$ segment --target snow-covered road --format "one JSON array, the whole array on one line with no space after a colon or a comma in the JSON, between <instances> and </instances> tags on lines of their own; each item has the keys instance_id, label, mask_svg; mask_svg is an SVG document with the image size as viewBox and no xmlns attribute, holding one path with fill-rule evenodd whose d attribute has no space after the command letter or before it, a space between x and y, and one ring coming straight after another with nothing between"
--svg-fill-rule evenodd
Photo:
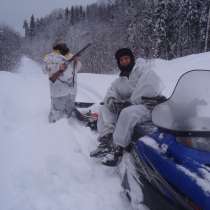
<instances>
[{"instance_id":1,"label":"snow-covered road","mask_svg":"<svg viewBox=\"0 0 210 210\"><path fill-rule=\"evenodd\" d=\"M40 66L27 58L23 58L18 73L11 73L0 71L0 179L0 210L129 210L130 206L120 195L121 189L119 177L115 168L108 168L89 158L89 152L96 147L96 143L97 134L73 119L67 120L63 119L54 124L49 124L47 118L50 105L50 100L48 82L47 78L41 71ZM209 63L210 52L201 54L188 56L170 61L166 61L158 59L152 61L151 66L161 77L165 85L164 94L169 97L180 75L188 70L199 68L206 69L210 69L210 61ZM95 102L99 102L103 99L106 89L116 76L110 75L80 74L79 77L78 93L77 101Z\"/></svg>"},{"instance_id":2,"label":"snow-covered road","mask_svg":"<svg viewBox=\"0 0 210 210\"><path fill-rule=\"evenodd\" d=\"M0 94L0 130L1 134L0 141L0 165L1 169L0 178L0 210L103 210L123 210L129 208L128 203L120 197L120 193L121 189L119 177L115 169L111 169L104 166L89 158L89 152L95 148L97 135L88 128L81 125L74 119L69 120L63 119L54 124L50 124L46 121L49 109L49 90L47 77L43 75L39 66L28 59L24 57L18 74L1 72L0 85L1 83ZM102 100L105 89L104 83L108 84L113 80L113 76L102 77L94 78L101 83L101 88L94 90L89 83L93 84L93 78L88 79L88 75L84 75L79 79L83 82L79 86L80 95L78 100L88 100L96 102ZM102 84L100 78L105 81Z\"/></svg>"}]
</instances>

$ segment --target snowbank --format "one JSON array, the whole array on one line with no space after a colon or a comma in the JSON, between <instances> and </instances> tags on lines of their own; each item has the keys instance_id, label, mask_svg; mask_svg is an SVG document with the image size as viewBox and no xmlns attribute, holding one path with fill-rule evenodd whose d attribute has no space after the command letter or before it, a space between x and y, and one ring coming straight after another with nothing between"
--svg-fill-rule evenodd
<instances>
[{"instance_id":1,"label":"snowbank","mask_svg":"<svg viewBox=\"0 0 210 210\"><path fill-rule=\"evenodd\" d=\"M48 81L47 77L41 72L41 67L29 59L24 57L21 65L17 73L0 72L0 165L1 169L0 178L0 209L7 210L92 210L104 210L129 209L128 205L120 196L121 187L119 178L115 170L106 167L89 158L89 152L95 148L96 144L96 134L72 119L68 121L65 119L59 121L55 124L48 124L47 117L50 105ZM180 75L188 70L201 68L210 69L210 63L209 61L210 53L203 53L205 54L194 55L181 58L170 61L166 61L157 59L149 63L153 70L159 74L163 81L166 88L164 92L167 96L171 93ZM103 100L107 88L117 76L106 75L84 74L80 73L79 78L77 101L99 102ZM145 142L157 150L156 145L151 140L145 139Z\"/></svg>"},{"instance_id":2,"label":"snowbank","mask_svg":"<svg viewBox=\"0 0 210 210\"><path fill-rule=\"evenodd\" d=\"M74 209L82 210L107 209L111 210L122 209L127 209L126 205L120 196L120 181L116 172L105 167L89 158L89 152L95 148L96 144L96 134L73 119L69 121L65 119L59 121L55 124L49 124L47 120L48 111L50 106L48 80L38 65L27 58L23 58L22 64L17 73L0 72L0 165L1 169L0 178L0 209L9 210L76 210ZM89 79L87 74L87 82L84 74L81 85L85 97L96 101L101 100L103 90L98 92L94 92L90 84L94 81ZM94 79L98 82L98 77ZM103 86L102 80L100 83ZM103 81L107 83L110 81Z\"/></svg>"},{"instance_id":3,"label":"snowbank","mask_svg":"<svg viewBox=\"0 0 210 210\"><path fill-rule=\"evenodd\" d=\"M180 76L184 73L191 70L199 69L203 69L210 70L210 52L206 52L208 53L203 53L199 54L191 55L169 61L164 60L160 59L156 59L152 61L151 62L151 66L154 71L161 77L165 85L164 95L166 96L170 96Z\"/></svg>"}]
</instances>

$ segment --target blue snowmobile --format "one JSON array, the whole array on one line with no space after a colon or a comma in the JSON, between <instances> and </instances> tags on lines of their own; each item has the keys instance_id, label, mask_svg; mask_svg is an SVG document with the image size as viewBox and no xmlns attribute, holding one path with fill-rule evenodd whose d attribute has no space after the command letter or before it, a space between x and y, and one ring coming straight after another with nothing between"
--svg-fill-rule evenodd
<instances>
[{"instance_id":1,"label":"blue snowmobile","mask_svg":"<svg viewBox=\"0 0 210 210\"><path fill-rule=\"evenodd\" d=\"M210 210L210 71L206 70L192 70L182 75L179 80L170 98L155 106L152 112L152 123L148 123L149 131L146 136L141 125L137 125L134 134L134 141L131 152L125 154L123 157L119 167L122 178L122 185L125 193L131 202L133 209L140 210L143 203L152 210L173 210L177 209L194 210ZM155 99L146 99L149 103Z\"/></svg>"}]
</instances>

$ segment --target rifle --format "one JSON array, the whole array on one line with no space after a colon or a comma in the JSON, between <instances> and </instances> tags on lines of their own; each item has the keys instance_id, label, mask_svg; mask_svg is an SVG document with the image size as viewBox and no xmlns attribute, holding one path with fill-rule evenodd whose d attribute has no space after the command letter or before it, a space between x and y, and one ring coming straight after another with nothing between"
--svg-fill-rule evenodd
<instances>
[{"instance_id":1,"label":"rifle","mask_svg":"<svg viewBox=\"0 0 210 210\"><path fill-rule=\"evenodd\" d=\"M89 44L85 45L85 47L84 47L79 51L75 54L74 53L73 57L66 61L66 63L67 65L72 62L75 58L80 56L82 53L84 51L89 47L91 46L91 43L87 43Z\"/></svg>"},{"instance_id":2,"label":"rifle","mask_svg":"<svg viewBox=\"0 0 210 210\"><path fill-rule=\"evenodd\" d=\"M84 51L89 47L91 46L91 43L88 43L88 44L75 54L68 60L63 63L67 66L77 57L81 55L83 51ZM60 71L60 70L58 71L49 78L53 83L54 83L63 72L64 71ZM75 72L75 67L74 65L74 70L73 75Z\"/></svg>"}]
</instances>

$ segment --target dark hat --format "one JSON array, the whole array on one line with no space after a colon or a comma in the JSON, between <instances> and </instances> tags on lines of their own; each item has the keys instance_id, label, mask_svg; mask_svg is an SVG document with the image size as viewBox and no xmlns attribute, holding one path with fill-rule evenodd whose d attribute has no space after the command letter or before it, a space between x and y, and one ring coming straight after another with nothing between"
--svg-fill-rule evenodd
<instances>
[{"instance_id":1,"label":"dark hat","mask_svg":"<svg viewBox=\"0 0 210 210\"><path fill-rule=\"evenodd\" d=\"M115 57L117 61L118 66L120 70L121 71L120 76L125 76L129 77L130 74L135 64L135 58L132 52L129 48L122 48L116 51L118 52L115 53ZM130 58L130 62L129 64L125 66L120 64L120 58L123 56L130 56L131 60Z\"/></svg>"},{"instance_id":2,"label":"dark hat","mask_svg":"<svg viewBox=\"0 0 210 210\"><path fill-rule=\"evenodd\" d=\"M129 48L122 48L116 51L118 52L115 53L115 57L118 61L120 58L120 57L125 56L131 56L129 57L134 58L134 56L132 52Z\"/></svg>"},{"instance_id":3,"label":"dark hat","mask_svg":"<svg viewBox=\"0 0 210 210\"><path fill-rule=\"evenodd\" d=\"M56 50L60 51L61 54L65 56L65 55L69 53L69 49L67 45L66 44L61 42L62 43L58 43L54 44L53 49Z\"/></svg>"}]
</instances>

